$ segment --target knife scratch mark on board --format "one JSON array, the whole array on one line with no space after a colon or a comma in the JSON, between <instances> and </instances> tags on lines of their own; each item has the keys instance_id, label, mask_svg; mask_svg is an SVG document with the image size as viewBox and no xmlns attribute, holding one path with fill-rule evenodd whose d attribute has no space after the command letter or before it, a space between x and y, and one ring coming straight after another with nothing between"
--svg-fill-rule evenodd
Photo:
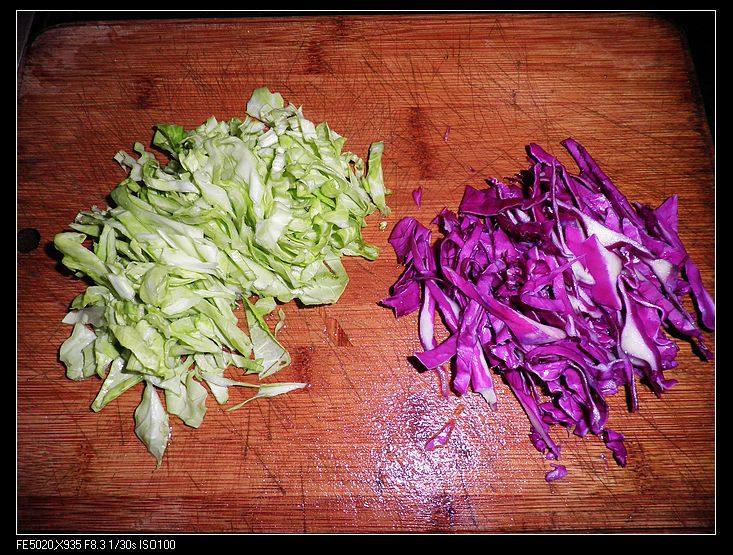
<instances>
[{"instance_id":1,"label":"knife scratch mark on board","mask_svg":"<svg viewBox=\"0 0 733 555\"><path fill-rule=\"evenodd\" d=\"M280 423L283 430L287 432L293 428L293 423L292 421L285 412L281 412L277 407L278 401L274 399L268 399L268 410L272 412Z\"/></svg>"},{"instance_id":2,"label":"knife scratch mark on board","mask_svg":"<svg viewBox=\"0 0 733 555\"><path fill-rule=\"evenodd\" d=\"M203 491L200 485L194 479L190 472L186 472L187 475L190 480L199 492L203 492Z\"/></svg>"},{"instance_id":3,"label":"knife scratch mark on board","mask_svg":"<svg viewBox=\"0 0 733 555\"><path fill-rule=\"evenodd\" d=\"M121 413L120 407L120 403L115 403L118 420L119 429L120 435L120 442L122 445L126 445L124 429L124 424Z\"/></svg>"},{"instance_id":4,"label":"knife scratch mark on board","mask_svg":"<svg viewBox=\"0 0 733 555\"><path fill-rule=\"evenodd\" d=\"M305 494L304 483L303 466L301 461L299 468L301 497L302 523L302 532L307 534L307 521L306 498Z\"/></svg>"},{"instance_id":5,"label":"knife scratch mark on board","mask_svg":"<svg viewBox=\"0 0 733 555\"><path fill-rule=\"evenodd\" d=\"M270 469L260 454L258 448L252 448L256 458L265 472L267 476L273 484L279 493L284 496L286 492L280 480Z\"/></svg>"},{"instance_id":6,"label":"knife scratch mark on board","mask_svg":"<svg viewBox=\"0 0 733 555\"><path fill-rule=\"evenodd\" d=\"M477 530L479 527L478 521L473 503L468 491L463 470L460 471L459 478L463 494L464 500L466 504L471 521L472 525Z\"/></svg>"},{"instance_id":7,"label":"knife scratch mark on board","mask_svg":"<svg viewBox=\"0 0 733 555\"><path fill-rule=\"evenodd\" d=\"M247 422L245 436L244 444L243 455L242 461L246 461L249 451L250 446L249 444L250 438L251 416L251 411L247 411Z\"/></svg>"}]
</instances>

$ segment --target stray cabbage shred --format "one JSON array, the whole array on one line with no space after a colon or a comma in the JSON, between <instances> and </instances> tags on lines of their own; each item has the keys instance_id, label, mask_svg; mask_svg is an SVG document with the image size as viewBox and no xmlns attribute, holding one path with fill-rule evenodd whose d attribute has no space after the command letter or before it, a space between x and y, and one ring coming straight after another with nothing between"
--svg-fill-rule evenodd
<instances>
[{"instance_id":1,"label":"stray cabbage shred","mask_svg":"<svg viewBox=\"0 0 733 555\"><path fill-rule=\"evenodd\" d=\"M434 220L443 235L433 244L430 230L410 216L396 223L389 240L404 271L383 303L399 317L418 311L419 335L423 350L414 355L425 368L438 370L453 362L453 390L461 396L470 389L482 395L493 408L498 403L491 369L504 379L526 413L530 423L530 440L549 460L560 458L560 447L550 436L550 426L563 425L582 437L590 433L601 437L619 465L626 466L627 455L623 434L606 427L609 411L605 398L625 389L631 412L638 410L637 379L643 380L658 397L677 382L664 374L676 366L677 345L664 331L688 339L703 360L713 359L699 328L715 329L715 309L712 297L703 286L699 270L687 252L678 235L677 196L672 196L655 209L628 201L579 142L569 138L562 142L581 172L574 176L558 160L535 144L527 146L531 167L505 182L491 178L488 189L466 188L457 214L445 208ZM551 482L568 474L564 466L553 464L545 479ZM699 313L700 326L683 304L683 297L689 293ZM436 338L435 320L443 322L449 337L438 344Z\"/></svg>"},{"instance_id":2,"label":"stray cabbage shred","mask_svg":"<svg viewBox=\"0 0 733 555\"><path fill-rule=\"evenodd\" d=\"M353 153L342 151L346 140L324 123L317 125L305 118L301 108L285 104L281 95L260 87L247 103L247 118L219 122L213 117L191 132L178 125L157 125L152 144L167 153L171 161L163 167L141 143L135 143L136 157L120 151L114 159L130 173L111 193L115 207L80 212L70 227L75 231L60 233L53 240L65 266L95 283L74 299L64 322L74 327L59 354L70 379L81 380L96 375L104 381L91 407L96 412L137 384L144 383L142 401L135 411L135 433L160 464L170 437L169 413L196 428L204 418L209 390L219 404L227 403L230 387L254 388L257 394L232 408L236 409L253 399L271 397L306 387L305 383L260 383L290 363L291 357L275 336L285 320L283 310L273 333L264 318L278 307L276 302L300 301L303 305L335 303L349 281L340 257L346 255L375 260L379 251L361 238L366 217L379 208L383 216L389 215L381 165L383 143L372 143L367 163ZM229 366L257 376L257 381L240 381L224 376ZM242 303L250 334L240 329L233 308ZM83 245L88 237L92 239L90 249ZM165 407L156 390L164 392Z\"/></svg>"}]
</instances>

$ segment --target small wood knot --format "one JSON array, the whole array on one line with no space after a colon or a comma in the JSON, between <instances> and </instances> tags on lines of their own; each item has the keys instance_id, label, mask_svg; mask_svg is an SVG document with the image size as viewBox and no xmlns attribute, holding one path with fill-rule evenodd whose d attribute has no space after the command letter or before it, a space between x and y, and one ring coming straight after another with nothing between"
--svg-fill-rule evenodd
<instances>
[{"instance_id":1,"label":"small wood knot","mask_svg":"<svg viewBox=\"0 0 733 555\"><path fill-rule=\"evenodd\" d=\"M33 251L39 246L41 236L38 230L34 228L23 228L18 232L17 241L17 247L19 252L26 253Z\"/></svg>"}]
</instances>

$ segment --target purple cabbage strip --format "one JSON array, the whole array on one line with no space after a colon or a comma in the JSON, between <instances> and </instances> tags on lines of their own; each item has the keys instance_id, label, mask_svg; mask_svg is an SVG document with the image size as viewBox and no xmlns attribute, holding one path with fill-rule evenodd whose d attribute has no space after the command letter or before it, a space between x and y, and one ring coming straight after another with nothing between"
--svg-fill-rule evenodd
<instances>
[{"instance_id":1,"label":"purple cabbage strip","mask_svg":"<svg viewBox=\"0 0 733 555\"><path fill-rule=\"evenodd\" d=\"M556 480L561 479L567 476L568 472L565 466L552 463L549 463L554 469L546 473L545 479L548 483Z\"/></svg>"},{"instance_id":2,"label":"purple cabbage strip","mask_svg":"<svg viewBox=\"0 0 733 555\"><path fill-rule=\"evenodd\" d=\"M610 429L605 429L602 435L603 441L612 453L614 458L619 465L623 467L626 466L627 456L627 451L624 442L624 436L621 434Z\"/></svg>"},{"instance_id":3,"label":"purple cabbage strip","mask_svg":"<svg viewBox=\"0 0 733 555\"><path fill-rule=\"evenodd\" d=\"M664 374L675 366L678 347L665 333L670 331L692 342L704 360L713 359L694 316L684 308L683 296L691 295L702 327L711 331L716 323L714 301L703 285L699 269L691 260L678 235L678 197L672 196L655 209L629 202L582 145L570 138L562 142L581 171L576 176L535 143L527 146L531 167L505 183L491 178L488 189L466 188L457 214L445 209L433 220L443 236L431 244L431 232L414 218L404 218L394 227L389 240L404 271L382 304L393 309L397 318L419 310L419 333L423 351L414 355L429 370L453 363L453 391L460 396L471 390L481 394L493 408L497 401L491 369L501 377L518 399L530 422L530 442L550 460L560 458L560 447L551 438L550 429L560 424L582 437L590 433L600 437L620 466L626 466L627 454L623 435L606 427L609 412L605 398L625 389L631 411L638 410L637 378L642 379L658 397L677 382ZM553 464L546 481L558 480L568 474L564 466ZM449 336L438 344L435 327L441 321ZM421 189L414 200L419 206Z\"/></svg>"}]
</instances>

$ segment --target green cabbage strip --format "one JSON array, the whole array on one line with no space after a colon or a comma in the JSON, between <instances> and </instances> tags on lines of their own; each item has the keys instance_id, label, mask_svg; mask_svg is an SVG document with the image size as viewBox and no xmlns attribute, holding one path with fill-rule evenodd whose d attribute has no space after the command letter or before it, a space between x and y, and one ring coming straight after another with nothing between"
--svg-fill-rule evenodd
<instances>
[{"instance_id":1,"label":"green cabbage strip","mask_svg":"<svg viewBox=\"0 0 733 555\"><path fill-rule=\"evenodd\" d=\"M104 380L91 408L97 412L127 390L145 381L143 398L135 413L135 432L160 465L170 434L168 414L173 414L192 427L200 426L206 411L207 386L219 404L227 403L229 386L256 388L258 392L248 400L270 397L305 387L304 383L260 383L290 363L290 357L264 320L278 305L298 298L303 305L334 303L339 299L349 279L340 259L344 255L375 259L379 251L361 238L366 217L377 210L388 216L381 165L382 143L371 144L367 165L357 155L342 150L346 140L323 123L314 126L293 104L286 106L281 95L262 88L255 90L247 105L247 118L220 122L213 118L191 132L178 125L158 125L152 143L171 157L164 167L138 142L135 146L136 158L122 151L114 157L130 174L110 193L116 207L80 212L70 226L75 232L60 233L53 240L65 266L96 283L74 299L64 322L75 327L59 351L69 379L80 380L96 375ZM223 376L230 365L258 377L257 382L236 381ZM233 310L242 301L250 335L241 330ZM284 314L280 309L275 333L282 327ZM164 391L165 407L156 389ZM88 237L92 247L83 246Z\"/></svg>"}]
</instances>

